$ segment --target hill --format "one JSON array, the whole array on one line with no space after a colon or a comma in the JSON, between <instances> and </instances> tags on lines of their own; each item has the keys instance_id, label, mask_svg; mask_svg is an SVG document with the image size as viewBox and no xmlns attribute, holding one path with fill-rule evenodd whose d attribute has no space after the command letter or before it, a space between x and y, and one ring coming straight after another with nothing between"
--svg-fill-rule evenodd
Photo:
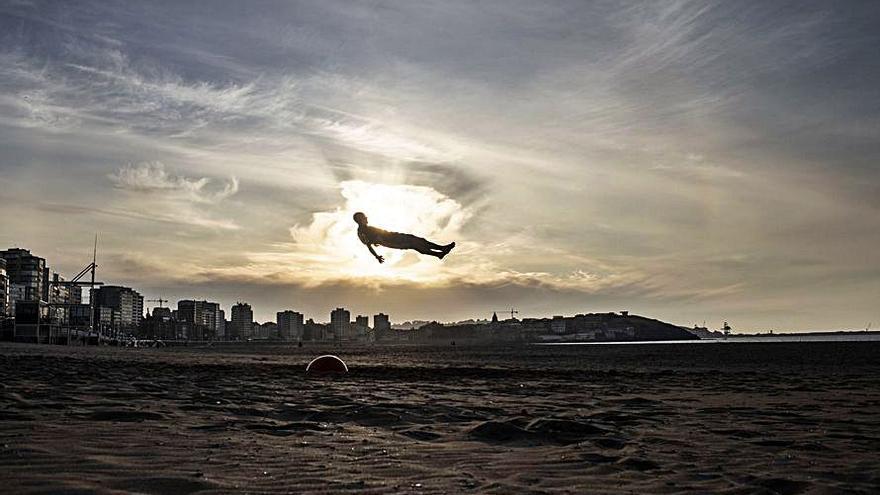
<instances>
[{"instance_id":1,"label":"hill","mask_svg":"<svg viewBox=\"0 0 880 495\"><path fill-rule=\"evenodd\" d=\"M443 324L432 322L425 324L414 330L394 330L386 333L378 340L389 340L419 342L445 342L478 343L509 342L588 342L633 341L698 340L698 336L678 326L655 319L625 313L600 313L580 314L570 317L510 319L488 324Z\"/></svg>"}]
</instances>

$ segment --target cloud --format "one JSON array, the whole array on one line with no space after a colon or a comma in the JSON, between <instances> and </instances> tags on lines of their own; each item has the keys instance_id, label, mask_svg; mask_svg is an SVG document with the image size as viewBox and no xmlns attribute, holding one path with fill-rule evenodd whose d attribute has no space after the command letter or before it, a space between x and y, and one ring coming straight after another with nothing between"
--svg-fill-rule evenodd
<instances>
[{"instance_id":1,"label":"cloud","mask_svg":"<svg viewBox=\"0 0 880 495\"><path fill-rule=\"evenodd\" d=\"M366 213L373 224L387 230L411 233L444 243L460 238L462 228L471 216L470 210L456 201L429 187L404 184L379 184L354 180L341 182L338 189L344 202L333 210L314 213L310 224L293 226L290 230L293 241L291 257L304 264L309 278L316 283L343 277L375 281L404 280L412 282L427 283L441 272L441 265L436 259L417 256L412 252L385 249L386 263L379 266L358 239L352 215L360 210Z\"/></svg>"},{"instance_id":2,"label":"cloud","mask_svg":"<svg viewBox=\"0 0 880 495\"><path fill-rule=\"evenodd\" d=\"M212 181L210 178L191 178L172 174L167 172L163 163L159 162L145 162L135 166L129 165L124 166L108 176L117 188L138 192L171 194L196 203L215 204L236 194L239 188L238 178L233 177L219 189L212 191L209 187Z\"/></svg>"},{"instance_id":3,"label":"cloud","mask_svg":"<svg viewBox=\"0 0 880 495\"><path fill-rule=\"evenodd\" d=\"M745 174L739 170L708 162L704 156L696 154L687 154L684 159L673 163L658 163L650 167L649 170L664 175L685 180L691 183L708 182L721 182L738 180L744 178Z\"/></svg>"},{"instance_id":4,"label":"cloud","mask_svg":"<svg viewBox=\"0 0 880 495\"><path fill-rule=\"evenodd\" d=\"M103 215L125 219L160 223L172 225L199 227L211 229L230 230L236 230L240 227L230 220L218 219L212 219L200 214L182 210L170 211L162 211L154 209L147 211L143 209L105 207L101 208L61 203L47 203L41 202L34 205L37 209L54 214L67 215Z\"/></svg>"},{"instance_id":5,"label":"cloud","mask_svg":"<svg viewBox=\"0 0 880 495\"><path fill-rule=\"evenodd\" d=\"M20 236L77 226L118 235L118 251L157 260L185 257L193 261L163 276L175 288L187 277L214 285L263 287L263 297L286 284L332 295L330 288L355 287L362 294L407 294L425 317L433 310L430 294L468 288L473 308L482 295L510 290L523 300L543 298L542 310L557 312L557 295L627 307L633 299L660 301L673 310L737 300L740 320L758 312L774 291L814 290L813 303L830 293L821 277L855 300L877 292L877 277L859 286L858 268L877 265L877 113L868 102L879 101L877 9L868 2L848 5L747 2L577 3L482 2L478 8L451 0L387 7L329 2L291 5L283 0L250 12L219 1L195 23L191 5L98 2L3 4L0 13L0 170L6 195L16 192L0 234ZM377 225L459 244L444 262L391 250L388 263L378 266L354 236L350 213L363 208ZM786 268L781 259L816 259L815 270ZM864 306L837 305L836 314L867 313ZM792 298L791 315L803 307Z\"/></svg>"},{"instance_id":6,"label":"cloud","mask_svg":"<svg viewBox=\"0 0 880 495\"><path fill-rule=\"evenodd\" d=\"M430 187L405 184L380 184L353 180L343 182L338 186L342 202L332 210L313 213L310 222L290 227L292 242L277 244L276 249L247 253L248 262L241 266L213 268L200 271L195 277L206 280L247 281L272 285L296 284L307 287L342 285L382 291L392 287L428 288L513 286L586 293L637 285L642 278L640 273L580 257L577 269L560 273L537 270L525 271L505 266L504 259L515 265L520 252L529 257L544 255L549 258L569 255L533 239L510 239L504 246L463 237L462 230L473 217L473 207L468 207ZM457 246L451 255L442 261L410 251L376 247L387 261L379 265L357 237L352 215L359 211L367 213L371 224L387 230L411 233L442 243L456 240Z\"/></svg>"},{"instance_id":7,"label":"cloud","mask_svg":"<svg viewBox=\"0 0 880 495\"><path fill-rule=\"evenodd\" d=\"M94 209L97 213L166 222L223 230L236 230L240 228L231 218L217 218L217 211L224 202L239 191L239 180L231 176L229 181L215 187L211 178L206 177L194 178L168 172L162 162L143 162L136 165L126 165L107 175L114 187L122 193L109 204Z\"/></svg>"},{"instance_id":8,"label":"cloud","mask_svg":"<svg viewBox=\"0 0 880 495\"><path fill-rule=\"evenodd\" d=\"M292 135L315 139L393 160L449 162L460 157L443 140L408 126L403 127L387 117L380 120L358 113L358 109L369 109L369 101L384 97L376 87L355 77L319 72L301 75L283 74L253 76L240 82L218 82L186 79L175 73L135 61L119 46L79 39L65 44L65 58L71 60L62 64L27 56L19 52L0 52L0 67L6 67L0 75L0 86L6 91L0 102L12 111L2 117L7 124L33 128L91 133L121 132L164 138L180 139L226 147L246 147L259 153L272 148L290 146Z\"/></svg>"},{"instance_id":9,"label":"cloud","mask_svg":"<svg viewBox=\"0 0 880 495\"><path fill-rule=\"evenodd\" d=\"M452 161L459 157L448 153L430 144L424 143L377 123L366 122L362 119L347 117L343 119L334 119L312 118L308 123L315 134L327 137L338 141L356 149L370 153L392 157L399 160L416 161L422 160L429 161Z\"/></svg>"}]
</instances>

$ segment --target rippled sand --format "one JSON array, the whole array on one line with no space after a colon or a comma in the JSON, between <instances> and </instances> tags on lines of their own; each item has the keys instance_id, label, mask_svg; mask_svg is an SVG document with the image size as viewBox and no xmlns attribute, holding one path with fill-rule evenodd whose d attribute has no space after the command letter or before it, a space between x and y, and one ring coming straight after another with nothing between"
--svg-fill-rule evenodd
<instances>
[{"instance_id":1,"label":"rippled sand","mask_svg":"<svg viewBox=\"0 0 880 495\"><path fill-rule=\"evenodd\" d=\"M0 345L0 492L120 493L270 492L443 493L879 493L880 485L880 343L730 343L724 344L492 348L308 347L256 347L160 350ZM327 349L347 360L352 372L341 379L306 379L304 364Z\"/></svg>"}]
</instances>

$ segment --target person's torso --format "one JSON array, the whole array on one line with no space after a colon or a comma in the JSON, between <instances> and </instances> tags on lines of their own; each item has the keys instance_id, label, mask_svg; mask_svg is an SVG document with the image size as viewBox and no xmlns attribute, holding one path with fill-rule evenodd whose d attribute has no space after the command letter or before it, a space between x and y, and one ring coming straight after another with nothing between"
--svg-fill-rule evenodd
<instances>
[{"instance_id":1,"label":"person's torso","mask_svg":"<svg viewBox=\"0 0 880 495\"><path fill-rule=\"evenodd\" d=\"M390 232L385 230L370 226L362 226L358 228L358 236L362 243L369 245L378 245L398 234L394 232Z\"/></svg>"}]
</instances>

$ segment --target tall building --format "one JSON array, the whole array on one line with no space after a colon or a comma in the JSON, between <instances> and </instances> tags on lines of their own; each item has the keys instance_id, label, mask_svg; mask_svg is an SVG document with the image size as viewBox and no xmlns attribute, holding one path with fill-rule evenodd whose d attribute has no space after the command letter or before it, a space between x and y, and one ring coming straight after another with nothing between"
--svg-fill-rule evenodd
<instances>
[{"instance_id":1,"label":"tall building","mask_svg":"<svg viewBox=\"0 0 880 495\"><path fill-rule=\"evenodd\" d=\"M94 306L94 315L93 324L96 331L101 334L108 335L113 332L114 324L114 312L112 308L105 306Z\"/></svg>"},{"instance_id":2,"label":"tall building","mask_svg":"<svg viewBox=\"0 0 880 495\"><path fill-rule=\"evenodd\" d=\"M172 318L172 312L170 308L164 307L155 307L150 315L147 316L142 323L138 334L140 338L151 339L172 339L176 338L175 327L175 322Z\"/></svg>"},{"instance_id":3,"label":"tall building","mask_svg":"<svg viewBox=\"0 0 880 495\"><path fill-rule=\"evenodd\" d=\"M352 326L352 337L358 340L362 341L368 339L369 324L369 320L368 316L358 315L355 319L354 323Z\"/></svg>"},{"instance_id":4,"label":"tall building","mask_svg":"<svg viewBox=\"0 0 880 495\"><path fill-rule=\"evenodd\" d=\"M234 339L246 339L252 336L253 332L253 312L251 306L246 303L238 302L231 309L232 320L231 337Z\"/></svg>"},{"instance_id":5,"label":"tall building","mask_svg":"<svg viewBox=\"0 0 880 495\"><path fill-rule=\"evenodd\" d=\"M389 316L383 313L375 314L373 318L374 324L374 331L383 331L390 330L391 328Z\"/></svg>"},{"instance_id":6,"label":"tall building","mask_svg":"<svg viewBox=\"0 0 880 495\"><path fill-rule=\"evenodd\" d=\"M9 303L9 282L6 269L6 261L4 258L0 258L0 317L7 315L7 310Z\"/></svg>"},{"instance_id":7,"label":"tall building","mask_svg":"<svg viewBox=\"0 0 880 495\"><path fill-rule=\"evenodd\" d=\"M376 341L382 341L390 339L392 336L391 326L389 316L383 313L380 313L373 316L373 329L372 338Z\"/></svg>"},{"instance_id":8,"label":"tall building","mask_svg":"<svg viewBox=\"0 0 880 495\"><path fill-rule=\"evenodd\" d=\"M202 301L190 300L182 300L178 302L177 315L178 313L178 321L184 322L189 324L190 335L187 337L195 340L211 340L222 336L222 330L224 326L224 316L219 304L203 300Z\"/></svg>"},{"instance_id":9,"label":"tall building","mask_svg":"<svg viewBox=\"0 0 880 495\"><path fill-rule=\"evenodd\" d=\"M11 315L15 314L15 301L46 301L43 297L45 284L44 275L46 264L45 259L32 255L29 250L17 248L0 251L0 258L5 259L8 282L7 296L9 300L7 313Z\"/></svg>"},{"instance_id":10,"label":"tall building","mask_svg":"<svg viewBox=\"0 0 880 495\"><path fill-rule=\"evenodd\" d=\"M143 296L136 291L128 287L118 286L103 286L92 290L91 294L95 313L95 321L104 324L106 320L106 312L101 308L106 308L110 310L111 329L116 333L133 333L140 325L143 315Z\"/></svg>"},{"instance_id":11,"label":"tall building","mask_svg":"<svg viewBox=\"0 0 880 495\"><path fill-rule=\"evenodd\" d=\"M338 340L345 340L350 338L350 326L351 328L350 312L342 308L337 308L331 312L331 328L334 334L334 337Z\"/></svg>"},{"instance_id":12,"label":"tall building","mask_svg":"<svg viewBox=\"0 0 880 495\"><path fill-rule=\"evenodd\" d=\"M50 308L50 315L58 321L65 323L69 323L69 317L71 305L82 304L81 296L82 292L80 287L65 285L58 283L66 280L57 273L52 273L51 283L48 276L44 276L44 280L46 292L47 300L51 305L58 305ZM49 269L44 270L44 274L48 275Z\"/></svg>"},{"instance_id":13,"label":"tall building","mask_svg":"<svg viewBox=\"0 0 880 495\"><path fill-rule=\"evenodd\" d=\"M152 313L153 317L170 319L173 317L171 309L166 307L154 307Z\"/></svg>"},{"instance_id":14,"label":"tall building","mask_svg":"<svg viewBox=\"0 0 880 495\"><path fill-rule=\"evenodd\" d=\"M308 319L304 325L303 340L322 341L329 339L329 325L316 323L313 319Z\"/></svg>"},{"instance_id":15,"label":"tall building","mask_svg":"<svg viewBox=\"0 0 880 495\"><path fill-rule=\"evenodd\" d=\"M284 340L302 340L304 329L303 314L291 310L287 310L276 313L276 319L280 338Z\"/></svg>"},{"instance_id":16,"label":"tall building","mask_svg":"<svg viewBox=\"0 0 880 495\"><path fill-rule=\"evenodd\" d=\"M271 322L265 322L261 324L255 324L255 336L264 339L275 339L279 338L278 331L278 327L277 323L269 321Z\"/></svg>"}]
</instances>

